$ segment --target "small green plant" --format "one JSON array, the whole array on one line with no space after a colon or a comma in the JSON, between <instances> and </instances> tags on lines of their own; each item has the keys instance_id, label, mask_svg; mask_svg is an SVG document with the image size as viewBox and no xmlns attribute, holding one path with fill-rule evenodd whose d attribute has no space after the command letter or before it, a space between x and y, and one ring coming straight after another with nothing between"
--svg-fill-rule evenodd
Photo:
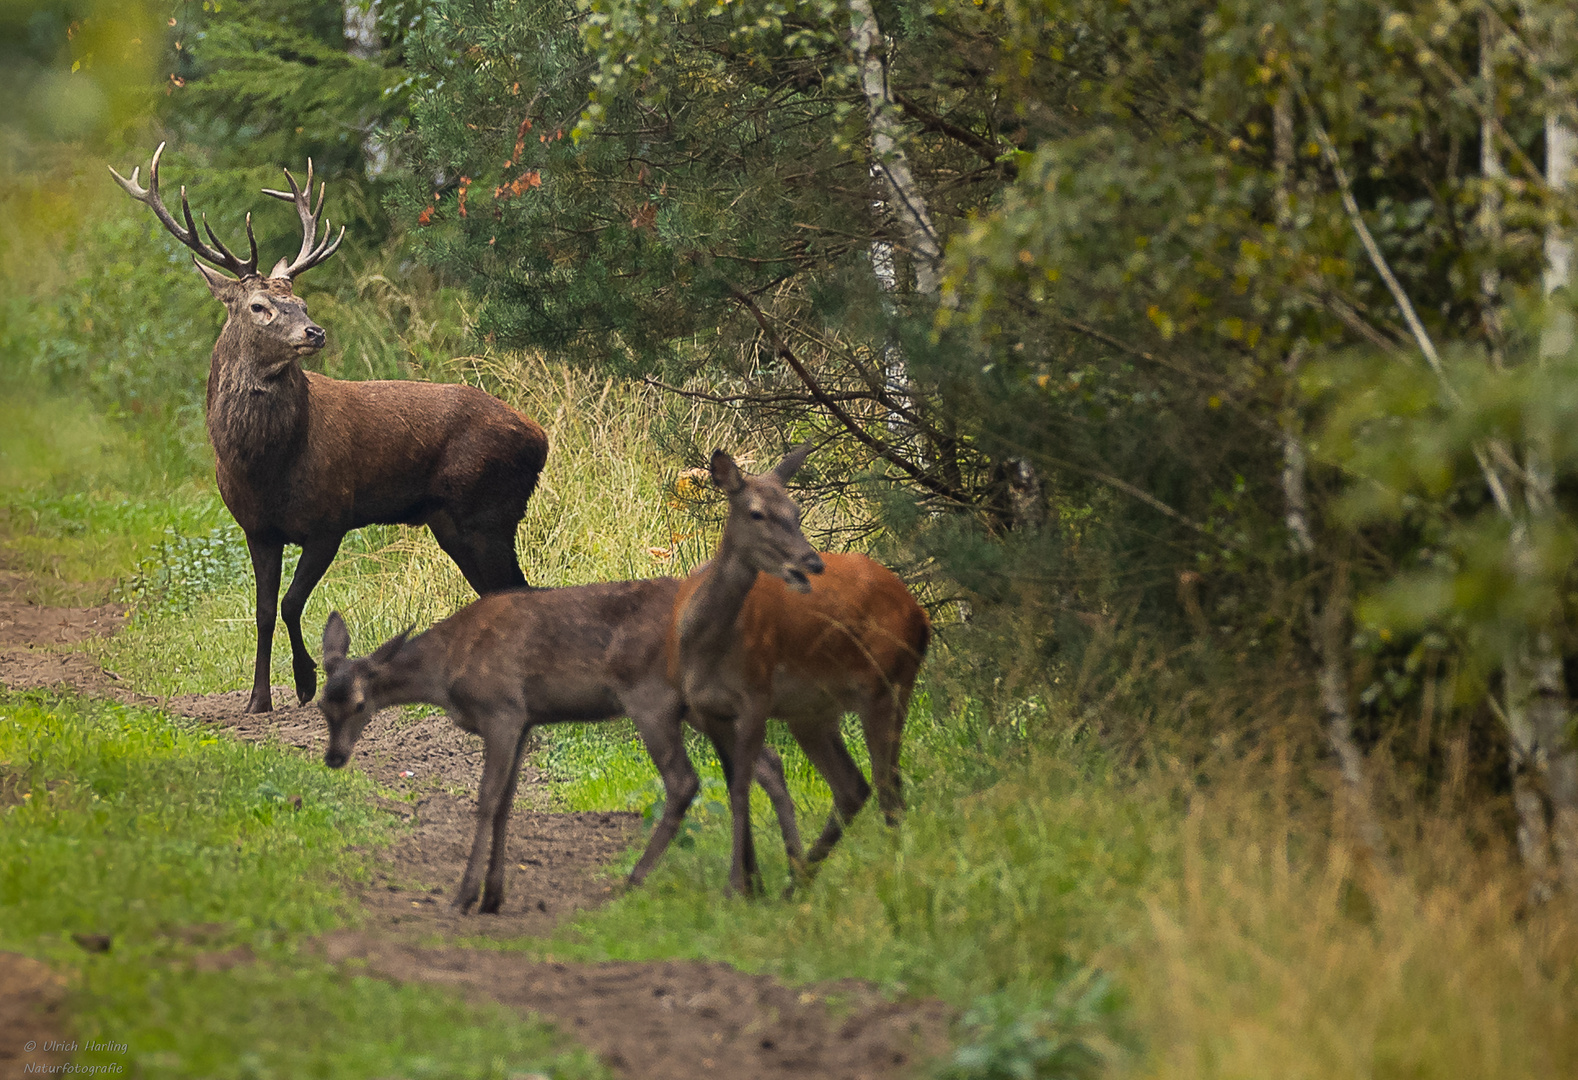
<instances>
[{"instance_id":1,"label":"small green plant","mask_svg":"<svg viewBox=\"0 0 1578 1080\"><path fill-rule=\"evenodd\" d=\"M1002 991L981 997L960 1019L958 1048L936 1071L937 1080L1087 1080L1100 1074L1108 1058L1109 1030L1121 1004L1109 978L1100 972L1087 971L1029 1001Z\"/></svg>"},{"instance_id":2,"label":"small green plant","mask_svg":"<svg viewBox=\"0 0 1578 1080\"><path fill-rule=\"evenodd\" d=\"M196 602L204 596L232 586L239 580L246 580L251 572L248 552L240 528L232 523L213 528L203 535L188 536L169 528L149 555L140 560L136 572L123 582L118 591L120 599L146 609L155 608L177 613L190 612Z\"/></svg>"}]
</instances>

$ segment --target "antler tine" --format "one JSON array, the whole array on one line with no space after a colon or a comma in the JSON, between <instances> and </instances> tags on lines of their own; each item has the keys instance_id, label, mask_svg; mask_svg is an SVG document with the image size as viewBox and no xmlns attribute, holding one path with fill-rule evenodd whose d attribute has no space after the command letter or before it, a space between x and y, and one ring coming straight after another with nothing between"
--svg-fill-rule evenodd
<instances>
[{"instance_id":1,"label":"antler tine","mask_svg":"<svg viewBox=\"0 0 1578 1080\"><path fill-rule=\"evenodd\" d=\"M314 176L313 163L309 157L305 187L299 185L288 168L283 170L290 188L289 192L272 189L262 189L264 194L290 202L296 206L303 231L302 245L295 260L287 264L282 258L271 275L291 278L324 261L337 249L345 233L344 225L331 244L329 237L333 226L325 220L322 224L322 241L319 240L319 222L326 195L326 183L320 183L318 197L314 207L311 192Z\"/></svg>"},{"instance_id":2,"label":"antler tine","mask_svg":"<svg viewBox=\"0 0 1578 1080\"><path fill-rule=\"evenodd\" d=\"M203 228L213 243L224 256L234 264L245 266L251 274L256 272L258 251L256 243L251 226L250 212L246 216L246 230L251 251L249 260L243 263L233 254L229 250L213 231L206 218L206 213L202 217Z\"/></svg>"},{"instance_id":3,"label":"antler tine","mask_svg":"<svg viewBox=\"0 0 1578 1080\"><path fill-rule=\"evenodd\" d=\"M181 190L182 209L186 227L181 225L164 205L159 194L159 168L166 143L161 142L152 156L146 189L137 184L140 168L135 167L129 180L110 168L112 176L128 195L150 207L164 227L183 244L204 260L229 270L240 278L256 273L256 245L252 244L253 256L250 262L243 262L227 250L209 228L209 235L220 250L216 251L201 240L190 210L184 185ZM247 231L251 240L250 223Z\"/></svg>"},{"instance_id":4,"label":"antler tine","mask_svg":"<svg viewBox=\"0 0 1578 1080\"><path fill-rule=\"evenodd\" d=\"M182 209L187 230L196 242L187 244L205 258L230 270L240 278L257 275L257 255L255 239L251 235L250 220L248 224L248 237L251 244L251 258L244 262L232 253L219 239L207 222L206 214L202 215L202 226L219 251L214 251L201 243L189 204L184 184L181 188Z\"/></svg>"}]
</instances>

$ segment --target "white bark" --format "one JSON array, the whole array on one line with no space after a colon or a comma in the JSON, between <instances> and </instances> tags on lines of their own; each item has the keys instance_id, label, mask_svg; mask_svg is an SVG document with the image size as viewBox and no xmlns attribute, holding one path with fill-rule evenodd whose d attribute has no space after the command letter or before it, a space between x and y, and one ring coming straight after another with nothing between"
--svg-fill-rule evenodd
<instances>
[{"instance_id":1,"label":"white bark","mask_svg":"<svg viewBox=\"0 0 1578 1080\"><path fill-rule=\"evenodd\" d=\"M378 28L378 0L343 0L343 31L347 46L347 52L353 59L375 60L381 51L382 43ZM391 161L389 149L374 131L367 131L362 140L369 178L376 178L389 168ZM362 129L367 130L365 117Z\"/></svg>"},{"instance_id":2,"label":"white bark","mask_svg":"<svg viewBox=\"0 0 1578 1080\"><path fill-rule=\"evenodd\" d=\"M1578 903L1578 751L1571 734L1571 707L1564 683L1561 658L1548 634L1541 634L1535 643L1533 662L1534 697L1528 714L1538 746L1545 751L1545 793L1551 805L1551 836L1558 872L1571 902ZM1546 117L1547 184L1557 197L1571 189L1578 160L1578 135L1554 113ZM1573 242L1555 221L1548 227L1545 243L1546 264L1543 279L1546 295L1572 285ZM1553 473L1548 452L1531 453L1530 514L1554 513ZM1541 343L1541 359L1565 353L1572 347L1573 328L1570 313L1563 309L1546 324Z\"/></svg>"},{"instance_id":3,"label":"white bark","mask_svg":"<svg viewBox=\"0 0 1578 1080\"><path fill-rule=\"evenodd\" d=\"M1494 259L1502 237L1500 184L1505 176L1496 141L1498 125L1496 119L1497 101L1495 62L1495 26L1489 13L1483 13L1480 26L1480 75L1486 102L1480 125L1482 188L1478 226L1485 239L1490 256ZM1504 365L1501 351L1500 274L1492 264L1482 271L1480 283L1485 328L1492 364L1499 369Z\"/></svg>"},{"instance_id":4,"label":"white bark","mask_svg":"<svg viewBox=\"0 0 1578 1080\"><path fill-rule=\"evenodd\" d=\"M883 37L870 0L849 0L852 24L852 45L860 75L861 87L867 103L871 135L872 168L886 182L890 205L902 225L914 263L917 292L934 299L940 290L941 247L923 195L917 190L902 143L902 124L899 109L891 99L882 54Z\"/></svg>"}]
</instances>

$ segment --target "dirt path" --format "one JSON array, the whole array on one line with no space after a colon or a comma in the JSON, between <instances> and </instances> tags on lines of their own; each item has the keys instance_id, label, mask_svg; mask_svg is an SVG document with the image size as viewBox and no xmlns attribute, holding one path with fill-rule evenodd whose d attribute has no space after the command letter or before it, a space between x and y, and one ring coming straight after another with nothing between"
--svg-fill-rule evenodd
<instances>
[{"instance_id":1,"label":"dirt path","mask_svg":"<svg viewBox=\"0 0 1578 1080\"><path fill-rule=\"evenodd\" d=\"M882 1080L913 1075L918 1061L945 1050L948 1015L939 1002L889 1002L857 981L793 989L722 965L696 962L573 964L538 961L520 954L431 942L468 937L513 938L545 934L568 913L606 901L614 887L604 868L638 836L636 814L550 812L546 779L527 762L510 830L511 863L504 908L498 916L456 916L445 899L463 871L474 827L474 795L481 773L481 741L458 730L443 715L409 715L390 710L368 727L352 761L392 794L378 804L407 824L403 837L384 853L370 882L359 889L366 916L363 929L332 934L321 945L333 962L354 962L382 978L443 984L470 998L489 999L550 1018L603 1057L617 1075L644 1080L824 1078L831 1080ZM276 687L273 713L248 716L244 691L159 698L140 694L77 648L86 640L114 633L126 618L122 607L51 608L25 602L25 579L0 569L0 683L12 689L68 687L83 694L156 707L225 728L241 740L274 741L316 757L322 754L327 733L315 706L295 707L287 691ZM0 953L0 1031L14 1015L52 1033L66 1030L59 979L46 966ZM0 1077L23 1066L0 1053Z\"/></svg>"}]
</instances>

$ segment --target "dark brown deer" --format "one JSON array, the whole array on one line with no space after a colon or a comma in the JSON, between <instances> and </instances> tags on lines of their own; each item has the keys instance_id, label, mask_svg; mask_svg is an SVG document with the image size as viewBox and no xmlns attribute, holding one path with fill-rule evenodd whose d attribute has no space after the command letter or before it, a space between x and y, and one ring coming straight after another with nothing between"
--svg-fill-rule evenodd
<instances>
[{"instance_id":1,"label":"dark brown deer","mask_svg":"<svg viewBox=\"0 0 1578 1080\"><path fill-rule=\"evenodd\" d=\"M497 912L503 893L507 828L522 755L532 728L538 724L631 717L661 775L666 795L663 814L629 880L641 883L676 834L700 784L683 746L680 697L667 678L665 644L679 581L666 578L494 594L480 599L417 637L396 636L365 658L349 659L349 633L338 612L331 614L324 631L323 647L327 679L319 706L329 723L328 767L343 767L370 718L383 707L420 702L444 708L459 727L483 737L484 762L474 843L454 905L464 911L481 896L481 912ZM794 809L777 752L765 746L756 760L755 775L773 803L791 862L800 866L802 853Z\"/></svg>"},{"instance_id":2,"label":"dark brown deer","mask_svg":"<svg viewBox=\"0 0 1578 1080\"><path fill-rule=\"evenodd\" d=\"M472 386L403 381L347 382L302 370L301 359L323 348L326 336L293 292L294 278L333 255L345 232L331 240L327 221L318 236L325 186L320 185L316 209L311 205L312 167L309 160L305 192L286 169L290 191L263 190L296 206L304 236L294 260L280 259L265 279L257 270L258 251L248 214L249 259L234 256L203 221L211 246L200 238L182 187L182 226L165 207L158 192L162 142L152 159L147 188L110 170L127 194L149 206L168 231L195 253L194 263L229 314L213 350L207 393L207 428L215 452L218 490L246 537L255 575L257 643L249 713L270 710L270 662L284 545L300 545L302 553L281 608L290 639L296 695L303 705L316 693L317 669L302 639L300 621L307 599L330 565L348 531L370 524L425 524L479 595L525 585L515 552L515 535L547 455L547 438L538 424Z\"/></svg>"},{"instance_id":3,"label":"dark brown deer","mask_svg":"<svg viewBox=\"0 0 1578 1080\"><path fill-rule=\"evenodd\" d=\"M729 498L729 516L715 557L681 584L668 636L669 673L695 722L717 747L729 785L734 834L729 885L737 892L756 892L760 887L749 815L749 774L733 766L761 753L768 716L782 719L833 792L834 808L807 861L812 867L829 853L872 790L849 753L839 726L846 710L860 716L880 805L890 826L903 809L899 764L902 730L913 685L930 639L929 620L897 575L862 554L817 554L801 532L798 509L784 485L804 462L810 447L801 447L766 475L746 476L721 449L711 456L711 477Z\"/></svg>"}]
</instances>

